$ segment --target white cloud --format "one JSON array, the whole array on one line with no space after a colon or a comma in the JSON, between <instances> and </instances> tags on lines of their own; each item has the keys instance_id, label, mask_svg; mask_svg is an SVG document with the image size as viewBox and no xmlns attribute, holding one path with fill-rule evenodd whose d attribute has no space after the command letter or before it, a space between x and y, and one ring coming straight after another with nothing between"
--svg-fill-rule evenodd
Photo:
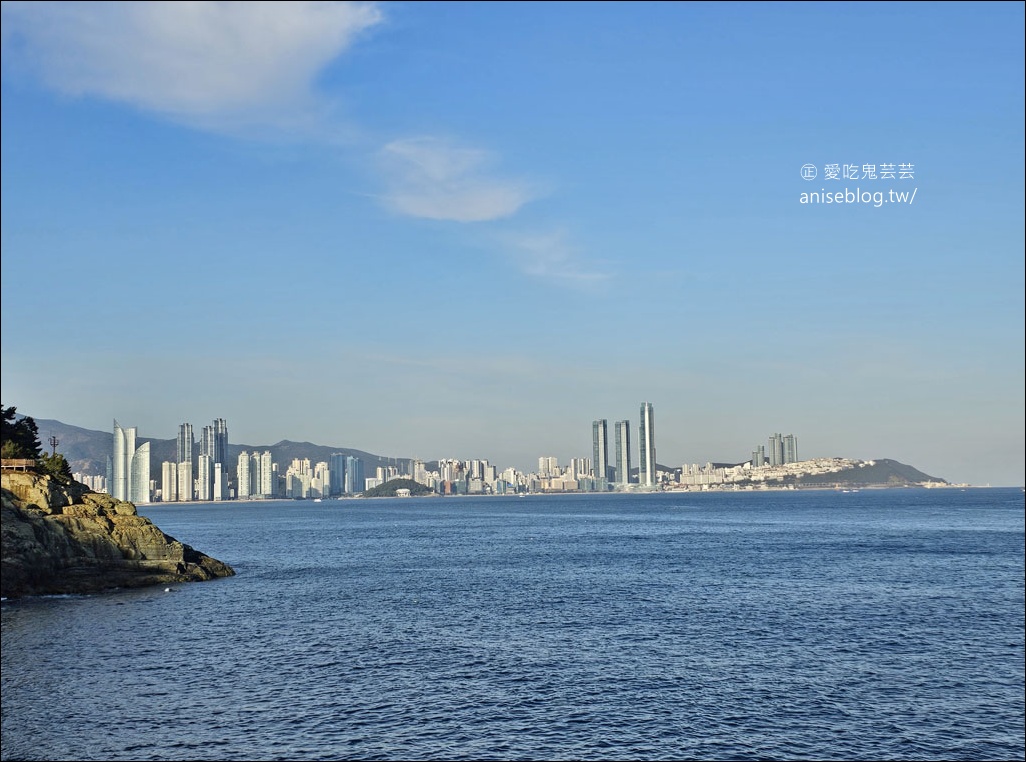
<instances>
[{"instance_id":1,"label":"white cloud","mask_svg":"<svg viewBox=\"0 0 1026 762\"><path fill-rule=\"evenodd\" d=\"M434 138L416 138L393 141L382 148L381 158L389 188L384 199L392 208L403 214L430 219L469 222L499 219L513 214L532 198L532 191L525 183L497 177L487 172L494 158L488 151L456 146Z\"/></svg>"},{"instance_id":2,"label":"white cloud","mask_svg":"<svg viewBox=\"0 0 1026 762\"><path fill-rule=\"evenodd\" d=\"M312 83L319 70L349 47L356 35L383 20L376 4L339 2L174 2L3 2L5 64L16 58L19 65L28 67L51 88L72 95L96 96L129 104L191 122L207 123L224 118L236 120L249 116L265 119L287 107L302 107L311 101Z\"/></svg>"},{"instance_id":3,"label":"white cloud","mask_svg":"<svg viewBox=\"0 0 1026 762\"><path fill-rule=\"evenodd\" d=\"M561 232L543 234L521 235L507 239L507 245L523 273L542 279L562 284L585 288L603 285L610 279L611 274L598 269L584 258L578 249L568 242L566 234Z\"/></svg>"},{"instance_id":4,"label":"white cloud","mask_svg":"<svg viewBox=\"0 0 1026 762\"><path fill-rule=\"evenodd\" d=\"M360 130L356 126L322 118L330 100L314 90L315 79L326 66L348 49L361 34L385 20L376 2L191 2L183 0L143 2L6 2L2 5L4 72L29 73L51 89L71 96L101 98L158 114L193 127L222 131L266 129L283 134L308 133L337 146L339 136ZM496 156L488 151L430 137L396 139L377 151L378 169L386 190L379 199L400 215L456 222L479 222L508 218L541 193L530 182L501 176L495 170ZM605 278L578 268L564 246L553 241L526 239L516 247L526 272L580 284Z\"/></svg>"}]
</instances>

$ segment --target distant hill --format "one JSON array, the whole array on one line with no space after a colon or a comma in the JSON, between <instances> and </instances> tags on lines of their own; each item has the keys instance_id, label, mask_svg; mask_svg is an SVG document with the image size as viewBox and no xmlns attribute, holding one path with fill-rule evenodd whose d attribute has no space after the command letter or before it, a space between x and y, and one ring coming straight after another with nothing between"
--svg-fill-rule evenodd
<instances>
[{"instance_id":1,"label":"distant hill","mask_svg":"<svg viewBox=\"0 0 1026 762\"><path fill-rule=\"evenodd\" d=\"M113 452L113 433L86 429L66 424L56 420L35 418L41 442L45 450L51 449L48 442L51 435L58 439L57 451L62 454L69 463L73 472L91 475L105 475L107 459ZM338 453L361 458L367 476L374 476L377 467L395 466L402 472L408 473L410 459L386 457L351 448L323 446L311 443L284 440L272 445L229 444L227 449L228 461L234 475L234 466L241 451L262 453L269 450L275 463L280 464L283 470L295 459L309 458L311 462L328 461L331 454ZM149 441L151 449L151 479L160 479L161 464L165 461L175 461L177 451L177 440L138 437L137 446Z\"/></svg>"},{"instance_id":2,"label":"distant hill","mask_svg":"<svg viewBox=\"0 0 1026 762\"><path fill-rule=\"evenodd\" d=\"M820 486L849 488L874 487L886 486L891 487L914 486L929 482L948 484L946 480L938 477L930 476L912 467L890 459L881 459L873 461L867 461L854 468L831 473L803 475L793 481L797 486L810 487Z\"/></svg>"},{"instance_id":3,"label":"distant hill","mask_svg":"<svg viewBox=\"0 0 1026 762\"><path fill-rule=\"evenodd\" d=\"M54 435L59 440L57 451L64 455L74 473L84 473L92 475L106 475L106 460L113 452L113 431L104 432L92 430L70 425L54 420L35 418L43 450L50 451L49 438ZM18 413L17 418L25 417Z\"/></svg>"}]
</instances>

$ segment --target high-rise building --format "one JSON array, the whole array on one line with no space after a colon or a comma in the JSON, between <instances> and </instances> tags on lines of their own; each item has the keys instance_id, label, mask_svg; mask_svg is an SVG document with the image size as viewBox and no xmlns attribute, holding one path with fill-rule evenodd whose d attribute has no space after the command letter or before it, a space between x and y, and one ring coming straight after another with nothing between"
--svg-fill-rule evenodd
<instances>
[{"instance_id":1,"label":"high-rise building","mask_svg":"<svg viewBox=\"0 0 1026 762\"><path fill-rule=\"evenodd\" d=\"M335 453L329 455L329 495L335 497L342 495L345 491L345 466L346 456L342 453Z\"/></svg>"},{"instance_id":2,"label":"high-rise building","mask_svg":"<svg viewBox=\"0 0 1026 762\"><path fill-rule=\"evenodd\" d=\"M616 422L615 427L615 481L619 484L629 484L631 472L630 422L626 420Z\"/></svg>"},{"instance_id":3,"label":"high-rise building","mask_svg":"<svg viewBox=\"0 0 1026 762\"><path fill-rule=\"evenodd\" d=\"M225 418L214 419L211 425L203 428L200 446L201 450L200 454L210 457L212 464L220 463L227 466L227 456L228 434Z\"/></svg>"},{"instance_id":4,"label":"high-rise building","mask_svg":"<svg viewBox=\"0 0 1026 762\"><path fill-rule=\"evenodd\" d=\"M345 492L348 494L357 494L362 493L365 489L364 466L362 460L354 456L347 456L345 466Z\"/></svg>"},{"instance_id":5,"label":"high-rise building","mask_svg":"<svg viewBox=\"0 0 1026 762\"><path fill-rule=\"evenodd\" d=\"M784 461L783 448L783 440L781 434L777 433L769 436L769 458L770 466L777 466L782 465Z\"/></svg>"},{"instance_id":6,"label":"high-rise building","mask_svg":"<svg viewBox=\"0 0 1026 762\"><path fill-rule=\"evenodd\" d=\"M274 497L277 493L276 486L277 480L271 451L267 450L260 457L259 482L259 493L265 497Z\"/></svg>"},{"instance_id":7,"label":"high-rise building","mask_svg":"<svg viewBox=\"0 0 1026 762\"><path fill-rule=\"evenodd\" d=\"M178 480L177 476L178 464L170 461L164 461L162 464L161 499L162 502L174 502L178 500Z\"/></svg>"},{"instance_id":8,"label":"high-rise building","mask_svg":"<svg viewBox=\"0 0 1026 762\"><path fill-rule=\"evenodd\" d=\"M591 461L587 458L571 458L569 464L568 468L565 474L570 479L575 481L588 476L592 473L592 468Z\"/></svg>"},{"instance_id":9,"label":"high-rise building","mask_svg":"<svg viewBox=\"0 0 1026 762\"><path fill-rule=\"evenodd\" d=\"M150 442L145 442L137 448L131 463L131 475L129 487L129 501L137 505L149 503L151 499L150 466Z\"/></svg>"},{"instance_id":10,"label":"high-rise building","mask_svg":"<svg viewBox=\"0 0 1026 762\"><path fill-rule=\"evenodd\" d=\"M135 440L137 431L136 427L122 428L115 419L113 431L113 448L111 494L117 500L128 500L131 459L135 453Z\"/></svg>"},{"instance_id":11,"label":"high-rise building","mask_svg":"<svg viewBox=\"0 0 1026 762\"><path fill-rule=\"evenodd\" d=\"M190 501L194 499L195 488L195 484L193 476L193 465L191 461L179 462L177 468L178 490L177 492L179 501Z\"/></svg>"},{"instance_id":12,"label":"high-rise building","mask_svg":"<svg viewBox=\"0 0 1026 762\"><path fill-rule=\"evenodd\" d=\"M792 434L785 436L779 433L775 433L769 437L769 458L771 466L776 466L798 462L797 443L796 437Z\"/></svg>"},{"instance_id":13,"label":"high-rise building","mask_svg":"<svg viewBox=\"0 0 1026 762\"><path fill-rule=\"evenodd\" d=\"M490 464L485 465L483 479L484 483L493 487L498 479L498 475L497 466Z\"/></svg>"},{"instance_id":14,"label":"high-rise building","mask_svg":"<svg viewBox=\"0 0 1026 762\"><path fill-rule=\"evenodd\" d=\"M251 495L253 491L251 485L251 459L248 451L241 451L238 457L236 473L236 499L248 499Z\"/></svg>"},{"instance_id":15,"label":"high-rise building","mask_svg":"<svg viewBox=\"0 0 1026 762\"><path fill-rule=\"evenodd\" d=\"M198 457L197 468L197 499L201 501L209 501L214 499L214 465L211 457L206 454L202 454Z\"/></svg>"},{"instance_id":16,"label":"high-rise building","mask_svg":"<svg viewBox=\"0 0 1026 762\"><path fill-rule=\"evenodd\" d=\"M193 427L189 422L180 424L177 442L177 451L176 462L181 463L193 460L193 453L195 441L193 433Z\"/></svg>"},{"instance_id":17,"label":"high-rise building","mask_svg":"<svg viewBox=\"0 0 1026 762\"><path fill-rule=\"evenodd\" d=\"M608 479L608 425L606 419L593 421L593 455L592 462L594 478L604 481Z\"/></svg>"},{"instance_id":18,"label":"high-rise building","mask_svg":"<svg viewBox=\"0 0 1026 762\"><path fill-rule=\"evenodd\" d=\"M111 495L117 499L140 504L150 503L150 446L148 442L136 448L137 428L123 428L114 419L113 442L113 456L111 462L112 479L111 486Z\"/></svg>"},{"instance_id":19,"label":"high-rise building","mask_svg":"<svg viewBox=\"0 0 1026 762\"><path fill-rule=\"evenodd\" d=\"M783 448L784 464L798 462L797 442L796 438L792 433L783 438Z\"/></svg>"},{"instance_id":20,"label":"high-rise building","mask_svg":"<svg viewBox=\"0 0 1026 762\"><path fill-rule=\"evenodd\" d=\"M540 456L538 462L538 476L542 478L554 477L560 475L560 471L558 463L558 458L553 456Z\"/></svg>"},{"instance_id":21,"label":"high-rise building","mask_svg":"<svg viewBox=\"0 0 1026 762\"><path fill-rule=\"evenodd\" d=\"M646 402L641 405L640 411L639 444L640 453L639 466L639 483L645 486L656 486L656 457L653 408L651 403Z\"/></svg>"},{"instance_id":22,"label":"high-rise building","mask_svg":"<svg viewBox=\"0 0 1026 762\"><path fill-rule=\"evenodd\" d=\"M330 492L331 472L327 461L321 461L314 464L313 477L311 481L311 497L318 498L328 497Z\"/></svg>"},{"instance_id":23,"label":"high-rise building","mask_svg":"<svg viewBox=\"0 0 1026 762\"><path fill-rule=\"evenodd\" d=\"M411 478L415 481L426 486L429 484L428 475L426 465L422 459L413 459L411 467Z\"/></svg>"},{"instance_id":24,"label":"high-rise building","mask_svg":"<svg viewBox=\"0 0 1026 762\"><path fill-rule=\"evenodd\" d=\"M256 451L250 454L248 466L250 497L257 497L262 496L260 484L261 484L261 457Z\"/></svg>"},{"instance_id":25,"label":"high-rise building","mask_svg":"<svg viewBox=\"0 0 1026 762\"><path fill-rule=\"evenodd\" d=\"M201 437L199 443L199 455L202 457L207 457L212 459L212 452L214 448L213 426L204 426L201 433Z\"/></svg>"},{"instance_id":26,"label":"high-rise building","mask_svg":"<svg viewBox=\"0 0 1026 762\"><path fill-rule=\"evenodd\" d=\"M227 500L230 496L230 492L227 466L223 463L214 463L214 484L213 499L216 501Z\"/></svg>"}]
</instances>

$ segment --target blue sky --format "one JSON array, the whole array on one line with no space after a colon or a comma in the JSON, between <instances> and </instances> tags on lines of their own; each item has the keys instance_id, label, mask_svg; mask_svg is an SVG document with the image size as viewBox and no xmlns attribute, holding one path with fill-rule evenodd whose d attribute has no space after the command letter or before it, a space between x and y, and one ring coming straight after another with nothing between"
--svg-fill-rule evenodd
<instances>
[{"instance_id":1,"label":"blue sky","mask_svg":"<svg viewBox=\"0 0 1026 762\"><path fill-rule=\"evenodd\" d=\"M532 470L540 456L589 457L592 419L638 420L641 401L654 404L659 463L742 461L774 432L796 434L801 457L894 458L951 481L1001 485L1024 483L1024 4L606 3L3 3L2 115L2 402L30 415L108 431L114 418L146 437L171 438L183 420L201 426L223 416L236 444L305 440L399 457L476 458ZM916 191L913 203L800 203L802 193ZM911 178L880 178L887 163L912 165ZM831 164L857 166L856 179L826 179ZM816 167L816 180L801 179L804 164Z\"/></svg>"}]
</instances>

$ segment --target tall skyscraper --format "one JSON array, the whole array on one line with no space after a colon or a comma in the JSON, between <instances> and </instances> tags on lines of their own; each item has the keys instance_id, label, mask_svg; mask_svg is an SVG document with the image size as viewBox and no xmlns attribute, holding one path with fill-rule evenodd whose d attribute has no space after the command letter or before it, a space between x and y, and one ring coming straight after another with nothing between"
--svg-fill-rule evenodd
<instances>
[{"instance_id":1,"label":"tall skyscraper","mask_svg":"<svg viewBox=\"0 0 1026 762\"><path fill-rule=\"evenodd\" d=\"M210 455L202 454L198 457L197 464L197 499L201 501L209 501L213 499L214 485L214 465Z\"/></svg>"},{"instance_id":2,"label":"tall skyscraper","mask_svg":"<svg viewBox=\"0 0 1026 762\"><path fill-rule=\"evenodd\" d=\"M131 469L131 459L135 453L135 440L137 431L135 427L125 428L121 427L115 418L113 426L113 448L111 494L116 500L128 501L129 484Z\"/></svg>"},{"instance_id":3,"label":"tall skyscraper","mask_svg":"<svg viewBox=\"0 0 1026 762\"><path fill-rule=\"evenodd\" d=\"M775 433L769 437L769 464L772 466L778 466L798 462L797 440L793 433L785 436L779 433Z\"/></svg>"},{"instance_id":4,"label":"tall skyscraper","mask_svg":"<svg viewBox=\"0 0 1026 762\"><path fill-rule=\"evenodd\" d=\"M794 463L798 462L797 442L796 438L792 433L783 438L783 463Z\"/></svg>"},{"instance_id":5,"label":"tall skyscraper","mask_svg":"<svg viewBox=\"0 0 1026 762\"><path fill-rule=\"evenodd\" d=\"M242 451L238 457L236 473L236 498L244 500L249 498L253 491L251 484L251 460L248 451Z\"/></svg>"},{"instance_id":6,"label":"tall skyscraper","mask_svg":"<svg viewBox=\"0 0 1026 762\"><path fill-rule=\"evenodd\" d=\"M193 464L190 460L178 464L178 501L192 501L195 495L195 482L193 476Z\"/></svg>"},{"instance_id":7,"label":"tall skyscraper","mask_svg":"<svg viewBox=\"0 0 1026 762\"><path fill-rule=\"evenodd\" d=\"M769 458L771 466L778 466L784 464L783 438L781 434L777 433L770 436L769 441Z\"/></svg>"},{"instance_id":8,"label":"tall skyscraper","mask_svg":"<svg viewBox=\"0 0 1026 762\"><path fill-rule=\"evenodd\" d=\"M123 428L114 419L111 495L117 499L140 504L150 503L150 445L148 442L136 448L137 428Z\"/></svg>"},{"instance_id":9,"label":"tall skyscraper","mask_svg":"<svg viewBox=\"0 0 1026 762\"><path fill-rule=\"evenodd\" d=\"M162 466L161 493L161 502L174 502L178 500L178 464L170 461L163 461Z\"/></svg>"},{"instance_id":10,"label":"tall skyscraper","mask_svg":"<svg viewBox=\"0 0 1026 762\"><path fill-rule=\"evenodd\" d=\"M193 460L193 452L195 442L192 425L187 423L180 424L177 442L177 455L176 462L181 463Z\"/></svg>"},{"instance_id":11,"label":"tall skyscraper","mask_svg":"<svg viewBox=\"0 0 1026 762\"><path fill-rule=\"evenodd\" d=\"M201 454L209 457L212 464L220 463L227 465L227 454L228 436L227 427L225 419L220 418L214 420L211 426L204 426L201 444Z\"/></svg>"},{"instance_id":12,"label":"tall skyscraper","mask_svg":"<svg viewBox=\"0 0 1026 762\"><path fill-rule=\"evenodd\" d=\"M604 487L604 480L608 479L608 430L607 419L593 421L593 455L592 462L594 479L603 480L603 489Z\"/></svg>"},{"instance_id":13,"label":"tall skyscraper","mask_svg":"<svg viewBox=\"0 0 1026 762\"><path fill-rule=\"evenodd\" d=\"M653 407L651 403L646 402L641 405L640 411L639 446L640 450L639 469L639 483L645 486L656 486L656 458Z\"/></svg>"},{"instance_id":14,"label":"tall skyscraper","mask_svg":"<svg viewBox=\"0 0 1026 762\"><path fill-rule=\"evenodd\" d=\"M345 466L345 492L348 494L357 494L362 493L365 489L364 465L361 459L353 456L347 456Z\"/></svg>"},{"instance_id":15,"label":"tall skyscraper","mask_svg":"<svg viewBox=\"0 0 1026 762\"><path fill-rule=\"evenodd\" d=\"M131 474L129 484L128 500L136 505L149 503L151 499L150 492L150 443L146 442L137 448L131 460Z\"/></svg>"},{"instance_id":16,"label":"tall skyscraper","mask_svg":"<svg viewBox=\"0 0 1026 762\"><path fill-rule=\"evenodd\" d=\"M769 438L769 465L774 466L783 466L790 463L798 463L798 439L792 434L788 434L786 437L782 434L772 434Z\"/></svg>"},{"instance_id":17,"label":"tall skyscraper","mask_svg":"<svg viewBox=\"0 0 1026 762\"><path fill-rule=\"evenodd\" d=\"M421 484L428 486L429 482L427 472L426 465L422 459L414 459L411 464L411 478Z\"/></svg>"},{"instance_id":18,"label":"tall skyscraper","mask_svg":"<svg viewBox=\"0 0 1026 762\"><path fill-rule=\"evenodd\" d=\"M342 453L335 453L329 455L329 495L334 497L344 494L345 490L345 470L346 456Z\"/></svg>"},{"instance_id":19,"label":"tall skyscraper","mask_svg":"<svg viewBox=\"0 0 1026 762\"><path fill-rule=\"evenodd\" d=\"M277 495L277 480L271 452L267 449L260 457L260 474L259 478L260 490L260 494L266 497L273 497Z\"/></svg>"},{"instance_id":20,"label":"tall skyscraper","mask_svg":"<svg viewBox=\"0 0 1026 762\"><path fill-rule=\"evenodd\" d=\"M213 454L215 463L220 463L227 466L227 457L228 435L227 425L225 419L220 418L213 421L214 435L214 450Z\"/></svg>"},{"instance_id":21,"label":"tall skyscraper","mask_svg":"<svg viewBox=\"0 0 1026 762\"><path fill-rule=\"evenodd\" d=\"M627 419L615 423L615 481L619 484L629 484L631 471L630 423Z\"/></svg>"},{"instance_id":22,"label":"tall skyscraper","mask_svg":"<svg viewBox=\"0 0 1026 762\"><path fill-rule=\"evenodd\" d=\"M214 464L213 493L213 500L220 501L228 499L229 495L228 481L225 464L219 462Z\"/></svg>"}]
</instances>

